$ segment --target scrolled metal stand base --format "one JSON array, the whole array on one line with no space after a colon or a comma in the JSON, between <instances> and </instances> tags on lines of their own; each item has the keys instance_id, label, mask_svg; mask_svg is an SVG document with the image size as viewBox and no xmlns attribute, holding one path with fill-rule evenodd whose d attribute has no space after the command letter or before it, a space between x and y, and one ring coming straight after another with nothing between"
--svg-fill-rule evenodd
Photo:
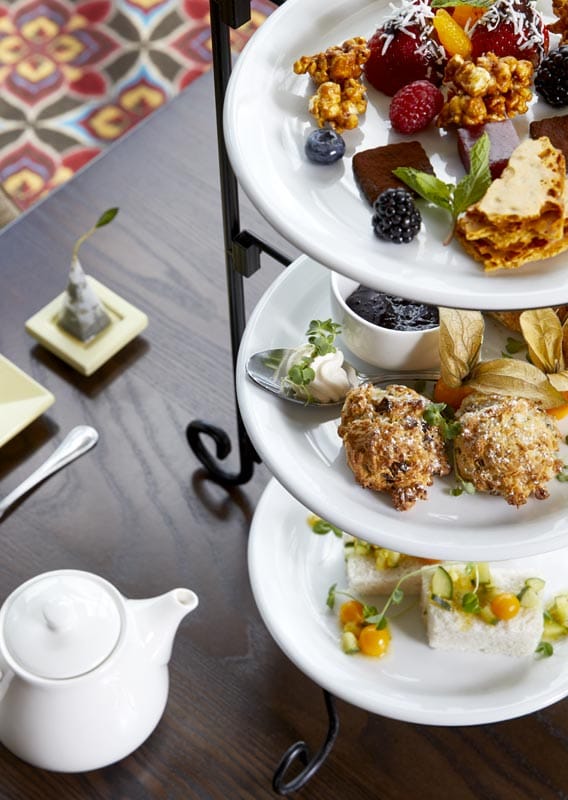
<instances>
[{"instance_id":1,"label":"scrolled metal stand base","mask_svg":"<svg viewBox=\"0 0 568 800\"><path fill-rule=\"evenodd\" d=\"M223 126L223 105L231 69L231 54L229 28L238 28L250 19L250 0L210 0L211 31L218 147L226 270L233 366L235 372L239 346L245 325L243 278L252 276L260 267L260 259L262 252L287 267L291 260L247 230L240 230L240 220L237 180L231 168L224 143ZM255 463L260 463L260 459L253 446L244 427L237 405L237 421L240 463L240 469L234 473L229 472L216 463L228 457L232 450L230 438L223 429L202 420L194 420L187 426L186 435L189 446L212 478L223 485L234 486L248 482L252 477ZM333 696L324 689L324 698L328 716L328 731L323 745L313 757L307 744L302 741L296 742L284 754L274 774L273 788L278 795L287 795L302 789L318 770L329 754L338 735L339 721ZM304 767L293 779L285 780L291 767L299 763ZM206 447L203 438L208 436L215 445L215 457ZM285 0L273 0L278 6Z\"/></svg>"},{"instance_id":2,"label":"scrolled metal stand base","mask_svg":"<svg viewBox=\"0 0 568 800\"><path fill-rule=\"evenodd\" d=\"M328 715L329 724L328 731L324 743L318 752L312 757L308 745L303 741L298 741L287 750L283 756L273 778L273 790L280 795L285 796L302 789L318 770L329 754L337 737L339 729L339 718L336 710L334 697L327 690L323 690L324 699ZM292 765L299 760L304 767L295 778L285 781L286 775Z\"/></svg>"}]
</instances>

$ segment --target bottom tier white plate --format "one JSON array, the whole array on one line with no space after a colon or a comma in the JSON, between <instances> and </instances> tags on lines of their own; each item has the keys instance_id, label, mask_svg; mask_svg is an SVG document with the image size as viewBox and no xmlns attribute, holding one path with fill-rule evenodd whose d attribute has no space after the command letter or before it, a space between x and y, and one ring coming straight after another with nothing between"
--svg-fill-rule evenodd
<instances>
[{"instance_id":1,"label":"bottom tier white plate","mask_svg":"<svg viewBox=\"0 0 568 800\"><path fill-rule=\"evenodd\" d=\"M266 625L279 646L299 668L319 685L347 702L383 716L410 722L452 726L489 723L518 717L555 703L568 695L568 642L557 644L551 658L528 657L520 659L488 655L471 655L433 650L428 646L417 606L410 607L393 621L390 652L382 659L345 655L340 648L337 614L326 607L328 588L337 581L338 588L346 588L342 541L332 534L318 536L312 532L307 522L310 511L295 500L273 479L266 488L255 513L250 535L248 554L250 580L257 605ZM524 569L530 564L530 572L546 579L545 599L568 590L568 550L500 563Z\"/></svg>"}]
</instances>

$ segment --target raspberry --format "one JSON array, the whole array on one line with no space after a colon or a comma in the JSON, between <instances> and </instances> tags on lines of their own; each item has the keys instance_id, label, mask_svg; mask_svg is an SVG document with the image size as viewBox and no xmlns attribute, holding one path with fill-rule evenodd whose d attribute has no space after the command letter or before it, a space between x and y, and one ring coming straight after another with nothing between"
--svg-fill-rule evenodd
<instances>
[{"instance_id":1,"label":"raspberry","mask_svg":"<svg viewBox=\"0 0 568 800\"><path fill-rule=\"evenodd\" d=\"M535 89L545 102L554 107L558 107L568 105L568 46L562 46L548 54L543 60L535 75Z\"/></svg>"},{"instance_id":2,"label":"raspberry","mask_svg":"<svg viewBox=\"0 0 568 800\"><path fill-rule=\"evenodd\" d=\"M416 236L421 226L421 216L409 192L401 188L391 188L384 191L377 199L374 204L374 212L372 222L375 234L381 239L395 243L408 243Z\"/></svg>"},{"instance_id":3,"label":"raspberry","mask_svg":"<svg viewBox=\"0 0 568 800\"><path fill-rule=\"evenodd\" d=\"M472 49L471 56L473 60L486 53L492 52L499 57L512 56L517 59L530 60L536 68L548 50L549 35L541 15L530 0L497 0L475 24L470 31Z\"/></svg>"},{"instance_id":4,"label":"raspberry","mask_svg":"<svg viewBox=\"0 0 568 800\"><path fill-rule=\"evenodd\" d=\"M435 13L426 0L402 0L401 5L395 9L371 38L368 43L370 55L364 67L366 78L371 85L388 96L393 96L403 85L418 80L429 80L437 85L441 85L445 64L447 59L444 49L439 42L435 33L432 22Z\"/></svg>"},{"instance_id":5,"label":"raspberry","mask_svg":"<svg viewBox=\"0 0 568 800\"><path fill-rule=\"evenodd\" d=\"M444 103L444 98L440 90L429 81L419 80L402 87L391 100L389 114L391 124L396 131L403 134L413 134L425 129L440 112Z\"/></svg>"}]
</instances>

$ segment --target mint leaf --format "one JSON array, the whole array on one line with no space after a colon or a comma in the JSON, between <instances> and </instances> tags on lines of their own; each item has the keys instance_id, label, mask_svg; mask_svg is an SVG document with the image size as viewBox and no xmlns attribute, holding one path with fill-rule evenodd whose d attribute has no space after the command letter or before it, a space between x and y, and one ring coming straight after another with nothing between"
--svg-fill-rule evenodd
<instances>
[{"instance_id":1,"label":"mint leaf","mask_svg":"<svg viewBox=\"0 0 568 800\"><path fill-rule=\"evenodd\" d=\"M485 194L492 180L489 167L490 139L485 133L477 140L470 153L470 172L460 180L454 190L453 207L454 219L465 211L470 205L478 201Z\"/></svg>"},{"instance_id":2,"label":"mint leaf","mask_svg":"<svg viewBox=\"0 0 568 800\"><path fill-rule=\"evenodd\" d=\"M484 195L491 182L489 163L490 140L485 132L477 141L470 152L470 171L459 181L457 185L446 183L435 176L409 167L399 167L392 172L424 199L449 212L452 218L452 229L443 244L448 244L453 237L458 216Z\"/></svg>"},{"instance_id":3,"label":"mint leaf","mask_svg":"<svg viewBox=\"0 0 568 800\"><path fill-rule=\"evenodd\" d=\"M411 167L400 167L393 170L393 174L405 182L411 188L424 199L451 212L452 208L452 186L444 182L435 176L429 173L423 172Z\"/></svg>"}]
</instances>

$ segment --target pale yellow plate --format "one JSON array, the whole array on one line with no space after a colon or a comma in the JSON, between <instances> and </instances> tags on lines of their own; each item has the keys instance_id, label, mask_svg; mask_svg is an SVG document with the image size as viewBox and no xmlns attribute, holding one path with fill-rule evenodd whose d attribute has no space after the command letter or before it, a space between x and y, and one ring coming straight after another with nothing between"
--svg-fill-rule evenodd
<instances>
[{"instance_id":1,"label":"pale yellow plate","mask_svg":"<svg viewBox=\"0 0 568 800\"><path fill-rule=\"evenodd\" d=\"M32 422L54 403L55 399L52 393L47 390L6 358L0 354L0 446L2 446Z\"/></svg>"},{"instance_id":2,"label":"pale yellow plate","mask_svg":"<svg viewBox=\"0 0 568 800\"><path fill-rule=\"evenodd\" d=\"M147 327L148 321L147 315L126 301L89 275L87 280L103 304L111 320L111 324L88 342L82 342L59 327L57 322L62 306L65 293L62 293L28 320L25 324L26 331L36 339L45 347L85 376L91 375Z\"/></svg>"}]
</instances>

